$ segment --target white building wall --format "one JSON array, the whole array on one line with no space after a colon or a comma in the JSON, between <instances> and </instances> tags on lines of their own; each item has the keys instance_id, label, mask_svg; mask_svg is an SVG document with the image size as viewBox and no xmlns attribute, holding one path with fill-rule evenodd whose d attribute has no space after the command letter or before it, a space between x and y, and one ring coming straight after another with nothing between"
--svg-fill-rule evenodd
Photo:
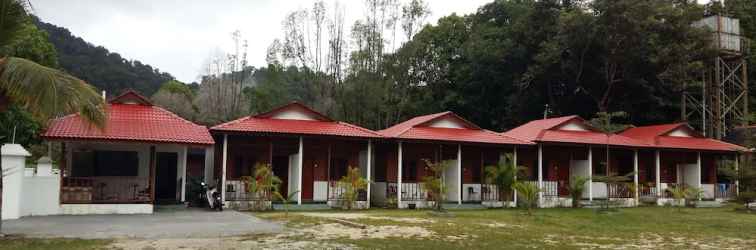
<instances>
[{"instance_id":1,"label":"white building wall","mask_svg":"<svg viewBox=\"0 0 756 250\"><path fill-rule=\"evenodd\" d=\"M274 119L278 119L297 120L317 120L317 117L307 112L303 112L302 110L290 109L286 110L284 110L275 114L270 118Z\"/></svg>"},{"instance_id":2,"label":"white building wall","mask_svg":"<svg viewBox=\"0 0 756 250\"><path fill-rule=\"evenodd\" d=\"M697 172L698 164L681 164L677 166L680 171L677 178L682 178L680 181L690 187L699 187L701 183L701 179L698 170Z\"/></svg>"},{"instance_id":3,"label":"white building wall","mask_svg":"<svg viewBox=\"0 0 756 250\"><path fill-rule=\"evenodd\" d=\"M445 169L444 174L444 184L447 190L446 201L459 201L460 194L458 190L459 176L457 160L449 160L448 162L449 166Z\"/></svg>"},{"instance_id":4,"label":"white building wall","mask_svg":"<svg viewBox=\"0 0 756 250\"><path fill-rule=\"evenodd\" d=\"M313 185L313 201L327 201L328 197L327 198L328 186L328 182L326 181L314 181L312 185Z\"/></svg>"},{"instance_id":5,"label":"white building wall","mask_svg":"<svg viewBox=\"0 0 756 250\"><path fill-rule=\"evenodd\" d=\"M298 164L299 160L298 154L293 154L289 156L288 187L289 196L290 195L297 191L301 192L301 188L299 187L301 178L298 167L299 163Z\"/></svg>"},{"instance_id":6,"label":"white building wall","mask_svg":"<svg viewBox=\"0 0 756 250\"><path fill-rule=\"evenodd\" d=\"M593 194L593 198L595 198L604 199L608 197L607 192L607 187L606 183L602 182L593 182L592 184Z\"/></svg>"},{"instance_id":7,"label":"white building wall","mask_svg":"<svg viewBox=\"0 0 756 250\"><path fill-rule=\"evenodd\" d=\"M555 129L561 130L576 131L588 131L588 128L583 124L576 121L574 121L565 124Z\"/></svg>"},{"instance_id":8,"label":"white building wall","mask_svg":"<svg viewBox=\"0 0 756 250\"><path fill-rule=\"evenodd\" d=\"M588 160L572 160L570 163L570 176L580 176L588 178L591 176ZM590 183L586 181L582 196L587 199L588 197L589 199L589 189Z\"/></svg>"},{"instance_id":9,"label":"white building wall","mask_svg":"<svg viewBox=\"0 0 756 250\"><path fill-rule=\"evenodd\" d=\"M449 117L442 119L438 119L428 124L428 127L445 128L456 128L460 129L461 128L465 128L465 124L460 121L457 119Z\"/></svg>"},{"instance_id":10,"label":"white building wall","mask_svg":"<svg viewBox=\"0 0 756 250\"><path fill-rule=\"evenodd\" d=\"M24 176L22 195L24 198L21 204L22 213L21 216L28 216L51 215L60 214L60 179L58 174L43 176L38 175Z\"/></svg>"},{"instance_id":11,"label":"white building wall","mask_svg":"<svg viewBox=\"0 0 756 250\"><path fill-rule=\"evenodd\" d=\"M215 153L214 147L207 147L205 150L205 166L204 170L205 182L208 183L213 183L214 181L214 151Z\"/></svg>"}]
</instances>

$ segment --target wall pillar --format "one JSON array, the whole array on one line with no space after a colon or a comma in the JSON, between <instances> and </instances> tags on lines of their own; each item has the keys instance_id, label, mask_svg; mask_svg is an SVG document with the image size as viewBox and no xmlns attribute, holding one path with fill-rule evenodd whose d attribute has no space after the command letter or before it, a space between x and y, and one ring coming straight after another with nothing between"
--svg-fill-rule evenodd
<instances>
[{"instance_id":1,"label":"wall pillar","mask_svg":"<svg viewBox=\"0 0 756 250\"><path fill-rule=\"evenodd\" d=\"M543 201L543 170L542 172L543 164L543 148L542 144L539 144L538 147L538 186L539 190L538 197L538 206L540 207Z\"/></svg>"},{"instance_id":2,"label":"wall pillar","mask_svg":"<svg viewBox=\"0 0 756 250\"><path fill-rule=\"evenodd\" d=\"M656 192L656 196L659 197L662 195L663 190L661 190L660 170L660 151L656 149L655 154L655 178Z\"/></svg>"},{"instance_id":3,"label":"wall pillar","mask_svg":"<svg viewBox=\"0 0 756 250\"><path fill-rule=\"evenodd\" d=\"M22 214L21 207L23 188L23 182L26 157L32 155L19 144L4 144L0 150L0 163L2 167L2 171L0 173L3 179L2 199L2 214L0 214L0 219L16 219L20 218Z\"/></svg>"},{"instance_id":4,"label":"wall pillar","mask_svg":"<svg viewBox=\"0 0 756 250\"><path fill-rule=\"evenodd\" d=\"M517 152L517 146L514 146L513 151L513 163L516 169L518 167ZM517 192L515 189L513 192L513 201L515 208L517 205ZM517 174L516 173L514 177L515 183L517 180Z\"/></svg>"},{"instance_id":5,"label":"wall pillar","mask_svg":"<svg viewBox=\"0 0 756 250\"><path fill-rule=\"evenodd\" d=\"M397 206L401 209L402 180L402 143L400 140L398 143L398 148L397 157L398 161L397 170L397 187L396 191L397 201Z\"/></svg>"},{"instance_id":6,"label":"wall pillar","mask_svg":"<svg viewBox=\"0 0 756 250\"><path fill-rule=\"evenodd\" d=\"M702 189L702 180L701 182L702 175L702 171L701 151L697 152L697 157L696 170L697 176L696 183L695 183L697 188L700 190ZM699 200L702 200L702 198L703 197L699 196Z\"/></svg>"},{"instance_id":7,"label":"wall pillar","mask_svg":"<svg viewBox=\"0 0 756 250\"><path fill-rule=\"evenodd\" d=\"M635 199L635 205L637 206L639 203L639 178L638 173L639 175L638 156L638 151L636 148L634 151L633 165L634 163L634 179L635 191L634 195Z\"/></svg>"},{"instance_id":8,"label":"wall pillar","mask_svg":"<svg viewBox=\"0 0 756 250\"><path fill-rule=\"evenodd\" d=\"M298 167L298 187L297 200L297 204L300 205L302 204L302 200L303 176L303 152L304 154L303 147L303 137L299 136L299 143L298 156L297 154L298 160L298 164L297 169Z\"/></svg>"},{"instance_id":9,"label":"wall pillar","mask_svg":"<svg viewBox=\"0 0 756 250\"><path fill-rule=\"evenodd\" d=\"M593 187L592 183L593 165L593 159L592 146L589 146L588 149L588 182L587 180L588 186L588 195L589 201L593 202Z\"/></svg>"},{"instance_id":10,"label":"wall pillar","mask_svg":"<svg viewBox=\"0 0 756 250\"><path fill-rule=\"evenodd\" d=\"M221 183L217 184L221 187L219 189L221 192L221 201L224 205L225 204L226 198L225 186L226 180L226 174L228 155L228 134L224 134L223 138L222 155L222 164L221 179Z\"/></svg>"},{"instance_id":11,"label":"wall pillar","mask_svg":"<svg viewBox=\"0 0 756 250\"><path fill-rule=\"evenodd\" d=\"M367 205L368 209L370 207L370 203L372 179L372 141L368 139L367 150L367 174L366 172L367 177L367 181L366 200Z\"/></svg>"},{"instance_id":12,"label":"wall pillar","mask_svg":"<svg viewBox=\"0 0 756 250\"><path fill-rule=\"evenodd\" d=\"M462 153L461 144L458 144L457 159L457 186L458 198L457 196L458 201L457 203L461 205L462 203Z\"/></svg>"},{"instance_id":13,"label":"wall pillar","mask_svg":"<svg viewBox=\"0 0 756 250\"><path fill-rule=\"evenodd\" d=\"M186 182L187 174L187 163L189 155L188 154L188 146L184 146L183 149L182 153L183 155L183 159L181 168L182 170L181 175L182 173L181 182L181 197L180 199L182 203L186 201L186 186L187 180Z\"/></svg>"}]
</instances>

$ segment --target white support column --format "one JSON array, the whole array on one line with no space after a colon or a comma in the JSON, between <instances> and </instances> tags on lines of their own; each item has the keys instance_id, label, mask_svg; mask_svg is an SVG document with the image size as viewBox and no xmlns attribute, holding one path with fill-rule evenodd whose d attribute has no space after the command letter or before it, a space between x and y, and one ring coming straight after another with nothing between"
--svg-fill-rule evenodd
<instances>
[{"instance_id":1,"label":"white support column","mask_svg":"<svg viewBox=\"0 0 756 250\"><path fill-rule=\"evenodd\" d=\"M656 149L655 154L655 178L656 192L656 196L658 197L662 195L663 190L661 190L660 170L660 151Z\"/></svg>"},{"instance_id":2,"label":"white support column","mask_svg":"<svg viewBox=\"0 0 756 250\"><path fill-rule=\"evenodd\" d=\"M462 205L462 162L461 164L462 157L462 153L461 144L458 144L457 161L457 173L458 181L457 186L458 198L458 204Z\"/></svg>"},{"instance_id":3,"label":"white support column","mask_svg":"<svg viewBox=\"0 0 756 250\"><path fill-rule=\"evenodd\" d=\"M734 157L734 164L735 171L738 175L739 173L739 165L740 155L736 153ZM739 196L739 182L736 178L735 182L736 192L736 196Z\"/></svg>"},{"instance_id":4,"label":"white support column","mask_svg":"<svg viewBox=\"0 0 756 250\"><path fill-rule=\"evenodd\" d=\"M637 206L639 202L639 179L638 172L639 174L638 157L639 157L637 148L634 151L633 165L634 163L634 177L635 195L634 193L635 201L635 205Z\"/></svg>"},{"instance_id":5,"label":"white support column","mask_svg":"<svg viewBox=\"0 0 756 250\"><path fill-rule=\"evenodd\" d=\"M366 194L367 198L366 199L368 209L370 207L372 179L372 174L371 176L372 170L372 141L368 139L367 152L367 180L368 182Z\"/></svg>"},{"instance_id":6,"label":"white support column","mask_svg":"<svg viewBox=\"0 0 756 250\"><path fill-rule=\"evenodd\" d=\"M396 191L397 205L400 209L401 207L401 199L402 189L401 191L402 183L402 143L400 140L398 143L398 149L397 156L398 160L397 171L397 187Z\"/></svg>"},{"instance_id":7,"label":"white support column","mask_svg":"<svg viewBox=\"0 0 756 250\"><path fill-rule=\"evenodd\" d=\"M515 167L519 166L517 164L517 146L514 146L513 153L513 163L515 166ZM517 192L518 191L514 190L513 194L513 200L515 207L517 203ZM514 177L515 183L517 180L517 174L516 173Z\"/></svg>"},{"instance_id":8,"label":"white support column","mask_svg":"<svg viewBox=\"0 0 756 250\"><path fill-rule=\"evenodd\" d=\"M182 179L181 186L181 199L180 199L182 203L186 201L186 186L187 180L186 182L187 174L187 162L189 157L188 156L188 146L184 146L183 148L183 152L182 171L181 175L182 173L181 181Z\"/></svg>"},{"instance_id":9,"label":"white support column","mask_svg":"<svg viewBox=\"0 0 756 250\"><path fill-rule=\"evenodd\" d=\"M298 205L302 205L302 200L303 178L303 147L303 137L300 136L299 139L298 160L298 167L297 165L298 171L298 180L299 184L298 186L297 201Z\"/></svg>"},{"instance_id":10,"label":"white support column","mask_svg":"<svg viewBox=\"0 0 756 250\"><path fill-rule=\"evenodd\" d=\"M702 180L701 182L702 176L702 168L701 153L700 150L697 154L696 170L697 176L696 184L698 189L701 190L702 190ZM699 200L703 199L701 198L703 197L699 196Z\"/></svg>"},{"instance_id":11,"label":"white support column","mask_svg":"<svg viewBox=\"0 0 756 250\"><path fill-rule=\"evenodd\" d=\"M588 186L588 197L589 201L593 202L593 187L592 183L593 165L593 159L592 146L589 146L588 149L588 182L587 180Z\"/></svg>"},{"instance_id":12,"label":"white support column","mask_svg":"<svg viewBox=\"0 0 756 250\"><path fill-rule=\"evenodd\" d=\"M542 172L543 164L543 151L542 144L539 144L538 147L538 187L540 191L539 190L538 197L538 206L540 207L543 201L543 170Z\"/></svg>"},{"instance_id":13,"label":"white support column","mask_svg":"<svg viewBox=\"0 0 756 250\"><path fill-rule=\"evenodd\" d=\"M222 154L222 160L221 183L217 184L220 186L221 194L221 199L222 203L225 203L226 194L225 190L226 176L227 163L228 155L228 134L224 134Z\"/></svg>"}]
</instances>

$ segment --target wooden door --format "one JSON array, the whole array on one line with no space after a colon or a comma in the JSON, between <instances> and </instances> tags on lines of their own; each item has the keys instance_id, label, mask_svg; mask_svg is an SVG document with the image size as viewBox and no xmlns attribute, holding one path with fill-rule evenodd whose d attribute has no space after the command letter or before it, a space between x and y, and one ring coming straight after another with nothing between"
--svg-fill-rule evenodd
<instances>
[{"instance_id":1,"label":"wooden door","mask_svg":"<svg viewBox=\"0 0 756 250\"><path fill-rule=\"evenodd\" d=\"M302 199L305 200L313 200L314 172L313 162L310 158L310 160L305 160L302 171Z\"/></svg>"},{"instance_id":2,"label":"wooden door","mask_svg":"<svg viewBox=\"0 0 756 250\"><path fill-rule=\"evenodd\" d=\"M158 200L162 200L166 202L177 202L177 167L178 153L157 152L156 173L156 197Z\"/></svg>"}]
</instances>

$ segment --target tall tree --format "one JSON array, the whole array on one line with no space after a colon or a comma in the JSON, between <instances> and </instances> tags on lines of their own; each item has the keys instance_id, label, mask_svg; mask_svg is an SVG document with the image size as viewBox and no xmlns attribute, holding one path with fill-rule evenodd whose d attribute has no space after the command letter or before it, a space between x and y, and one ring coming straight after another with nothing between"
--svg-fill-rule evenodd
<instances>
[{"instance_id":1,"label":"tall tree","mask_svg":"<svg viewBox=\"0 0 756 250\"><path fill-rule=\"evenodd\" d=\"M28 2L16 0L0 0L0 49L4 53L0 55L0 113L6 113L10 104L18 105L31 113L37 118L42 120L62 114L75 112L79 112L83 118L101 128L105 126L105 103L92 87L81 80L52 68L46 67L29 60L12 56L5 52L15 50L6 48L10 46L24 46L15 43L24 27L31 22L28 12ZM2 193L2 176L4 172L0 164L0 193ZM0 215L2 212L2 197L0 197ZM2 228L0 223L0 233Z\"/></svg>"}]
</instances>

